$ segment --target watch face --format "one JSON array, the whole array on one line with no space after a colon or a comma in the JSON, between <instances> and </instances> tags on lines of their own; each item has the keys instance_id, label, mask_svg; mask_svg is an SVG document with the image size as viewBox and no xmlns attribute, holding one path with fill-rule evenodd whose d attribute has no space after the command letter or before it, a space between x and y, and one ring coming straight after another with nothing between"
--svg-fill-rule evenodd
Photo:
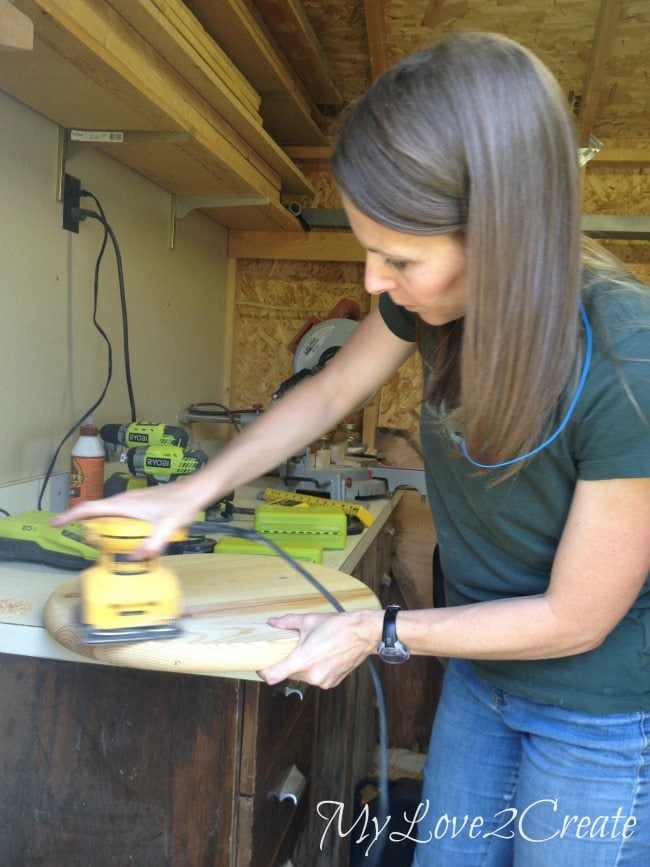
<instances>
[{"instance_id":1,"label":"watch face","mask_svg":"<svg viewBox=\"0 0 650 867\"><path fill-rule=\"evenodd\" d=\"M399 641L393 646L382 646L379 648L378 655L384 662L396 664L405 662L411 657L409 652Z\"/></svg>"}]
</instances>

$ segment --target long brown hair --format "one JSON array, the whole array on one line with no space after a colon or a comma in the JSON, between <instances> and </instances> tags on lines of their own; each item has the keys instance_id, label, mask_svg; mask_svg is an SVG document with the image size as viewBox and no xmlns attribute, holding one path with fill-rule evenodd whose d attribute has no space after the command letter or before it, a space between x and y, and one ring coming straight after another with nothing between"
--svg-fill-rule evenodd
<instances>
[{"instance_id":1,"label":"long brown hair","mask_svg":"<svg viewBox=\"0 0 650 867\"><path fill-rule=\"evenodd\" d=\"M578 156L573 124L566 101L553 75L531 52L504 36L486 33L464 33L450 36L403 60L382 75L348 113L340 129L332 167L341 190L368 217L399 232L411 234L460 233L467 239L467 310L462 321L439 327L421 325L420 346L428 369L427 396L437 407L452 411L464 434L469 452L484 463L497 463L531 450L550 425L564 391L578 367L581 353L579 308L581 235Z\"/></svg>"}]
</instances>

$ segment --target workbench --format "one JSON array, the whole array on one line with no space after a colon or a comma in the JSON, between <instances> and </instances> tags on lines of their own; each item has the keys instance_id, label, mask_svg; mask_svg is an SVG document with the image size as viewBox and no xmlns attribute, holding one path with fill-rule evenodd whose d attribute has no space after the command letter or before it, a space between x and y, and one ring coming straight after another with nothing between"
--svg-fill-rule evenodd
<instances>
[{"instance_id":1,"label":"workbench","mask_svg":"<svg viewBox=\"0 0 650 867\"><path fill-rule=\"evenodd\" d=\"M254 680L122 668L82 659L55 642L42 626L42 609L51 592L69 576L59 570L16 563L0 564L0 751L4 771L0 818L0 851L5 864L126 865L214 865L220 867L280 867L285 864L334 867L348 864L349 838L331 832L320 845L326 822L316 813L319 801L343 802L348 822L354 811L354 786L372 767L375 745L374 692L364 667L333 690L323 691L295 682L272 687ZM375 521L359 536L349 536L344 550L325 552L324 565L355 575L380 595L383 577L390 567L391 515L395 499L365 502ZM234 505L249 507L258 501L259 485L238 490Z\"/></svg>"}]
</instances>

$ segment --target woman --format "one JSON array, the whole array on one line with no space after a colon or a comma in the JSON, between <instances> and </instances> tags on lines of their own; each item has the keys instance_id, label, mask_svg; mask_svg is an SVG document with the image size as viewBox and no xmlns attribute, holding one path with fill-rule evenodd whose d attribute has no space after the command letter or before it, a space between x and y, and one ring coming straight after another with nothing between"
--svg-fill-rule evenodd
<instances>
[{"instance_id":1,"label":"woman","mask_svg":"<svg viewBox=\"0 0 650 867\"><path fill-rule=\"evenodd\" d=\"M403 61L381 77L345 118L332 164L353 231L367 252L365 288L381 302L323 371L294 389L221 452L203 471L178 483L76 507L61 522L109 512L151 519L157 530L142 553L160 550L168 536L214 498L268 470L336 424L397 370L417 345L423 356L426 380L421 425L431 505L438 535L448 608L399 612L396 635L409 652L450 658L427 763L415 865L609 865L650 863L650 451L649 292L606 256L581 250L577 149L565 100L547 69L519 44L489 33L452 36ZM382 611L277 617L272 625L299 632L299 645L289 657L261 674L269 684L291 677L332 688L378 647L382 634Z\"/></svg>"}]
</instances>

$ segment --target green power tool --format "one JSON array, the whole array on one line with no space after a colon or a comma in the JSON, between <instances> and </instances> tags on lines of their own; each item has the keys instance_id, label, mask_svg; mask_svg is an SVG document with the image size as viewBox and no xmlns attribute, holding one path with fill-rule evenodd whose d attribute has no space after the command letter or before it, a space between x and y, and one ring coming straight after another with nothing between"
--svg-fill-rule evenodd
<instances>
[{"instance_id":1,"label":"green power tool","mask_svg":"<svg viewBox=\"0 0 650 867\"><path fill-rule=\"evenodd\" d=\"M129 449L123 457L130 471L134 476L143 477L151 477L158 482L172 481L183 475L187 475L195 472L205 464L207 460L205 453L197 449L185 449L179 446L152 445L147 447Z\"/></svg>"},{"instance_id":2,"label":"green power tool","mask_svg":"<svg viewBox=\"0 0 650 867\"><path fill-rule=\"evenodd\" d=\"M161 423L155 424L143 422L135 422L127 424L106 424L100 430L100 436L105 443L120 445L130 448L157 445L187 447L189 440L189 435L183 427L166 425Z\"/></svg>"},{"instance_id":3,"label":"green power tool","mask_svg":"<svg viewBox=\"0 0 650 867\"><path fill-rule=\"evenodd\" d=\"M91 566L97 559L99 551L86 542L84 531L80 523L73 523L61 528L52 527L50 523L57 513L42 511L26 511L16 515L0 518L0 561L11 561L31 562L68 570L78 570Z\"/></svg>"},{"instance_id":4,"label":"green power tool","mask_svg":"<svg viewBox=\"0 0 650 867\"><path fill-rule=\"evenodd\" d=\"M206 454L197 449L186 449L190 437L183 427L156 423L140 422L133 422L126 424L106 424L100 430L100 435L105 443L124 447L128 450L120 454L120 461L127 464L130 473L115 473L105 482L103 494L107 497L128 490L172 481L180 476L196 472L207 460Z\"/></svg>"}]
</instances>

